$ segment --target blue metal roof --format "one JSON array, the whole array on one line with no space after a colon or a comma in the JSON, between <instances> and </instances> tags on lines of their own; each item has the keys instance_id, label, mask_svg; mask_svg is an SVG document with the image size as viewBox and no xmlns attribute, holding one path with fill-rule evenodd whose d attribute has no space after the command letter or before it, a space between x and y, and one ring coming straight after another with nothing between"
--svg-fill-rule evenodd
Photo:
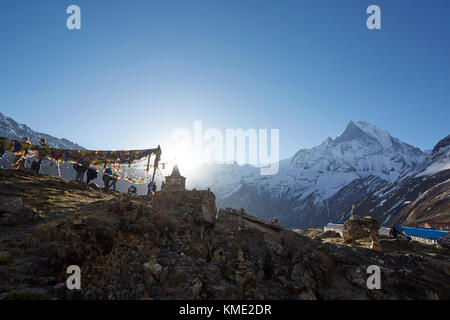
<instances>
[{"instance_id":1,"label":"blue metal roof","mask_svg":"<svg viewBox=\"0 0 450 320\"><path fill-rule=\"evenodd\" d=\"M395 226L397 230L402 232L409 236L419 237L423 238L434 239L439 239L448 233L448 231L442 231L434 229L428 228L413 228L409 227ZM331 222L324 226L327 227L333 225L339 226L343 226L345 224L343 223L337 223Z\"/></svg>"},{"instance_id":2,"label":"blue metal roof","mask_svg":"<svg viewBox=\"0 0 450 320\"><path fill-rule=\"evenodd\" d=\"M448 233L448 231L443 231L426 228L413 228L409 227L395 226L398 231L402 231L403 232L407 235L412 236L424 238L434 239L438 239Z\"/></svg>"}]
</instances>

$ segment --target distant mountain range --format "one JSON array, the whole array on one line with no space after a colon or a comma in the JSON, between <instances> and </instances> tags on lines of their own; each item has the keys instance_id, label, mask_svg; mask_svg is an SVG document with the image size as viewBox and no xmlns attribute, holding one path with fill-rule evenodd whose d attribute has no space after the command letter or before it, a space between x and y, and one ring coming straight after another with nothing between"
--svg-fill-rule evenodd
<instances>
[{"instance_id":1,"label":"distant mountain range","mask_svg":"<svg viewBox=\"0 0 450 320\"><path fill-rule=\"evenodd\" d=\"M334 139L328 138L321 144L313 148L300 150L291 158L280 161L279 172L272 176L262 176L259 169L250 165L224 164L215 164L205 165L192 176L187 177L187 188L205 189L210 188L215 193L218 207L244 208L247 212L266 220L276 217L285 227L296 228L318 227L331 221L338 222L348 219L353 203L355 207L354 213L362 216L371 215L385 225L396 223L418 225L428 220L441 221L450 221L450 135L438 142L432 151L424 152L419 149L391 136L388 132L366 122L355 122L351 121L340 136ZM0 136L14 138L29 137L33 143L37 143L39 138L44 137L50 146L54 147L74 149L84 149L76 143L37 132L5 116L0 113ZM69 163L61 166L61 177L68 179L74 179L74 171ZM56 168L47 164L41 172L59 176ZM126 191L130 183L120 180L117 190ZM146 193L146 186L139 186L140 193ZM102 186L102 182L98 178L97 183Z\"/></svg>"},{"instance_id":2,"label":"distant mountain range","mask_svg":"<svg viewBox=\"0 0 450 320\"><path fill-rule=\"evenodd\" d=\"M352 205L355 204L355 213L362 216L371 215L385 225L395 222L400 223L417 224L427 218L416 219L410 213L418 208L419 202L413 202L433 187L431 194L439 193L445 205L430 206L428 217L442 221L450 219L448 191L448 179L450 175L450 146L448 137L439 142L430 154L390 136L388 132L366 122L355 122L351 121L340 136L334 139L328 138L321 144L311 149L302 149L289 159L281 161L279 172L272 176L261 176L258 169L251 166L239 166L235 164L217 164L205 166L197 176L188 179L189 186L199 189L209 187L216 194L218 207L244 208L248 212L267 220L276 216L282 225L293 228L305 228L322 226L331 221L344 221L349 217Z\"/></svg>"}]
</instances>

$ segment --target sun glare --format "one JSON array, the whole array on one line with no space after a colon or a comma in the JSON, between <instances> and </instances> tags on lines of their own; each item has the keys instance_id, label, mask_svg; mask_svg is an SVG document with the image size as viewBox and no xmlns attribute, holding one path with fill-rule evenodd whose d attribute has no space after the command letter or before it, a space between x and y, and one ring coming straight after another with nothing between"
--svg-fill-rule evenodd
<instances>
[{"instance_id":1,"label":"sun glare","mask_svg":"<svg viewBox=\"0 0 450 320\"><path fill-rule=\"evenodd\" d=\"M168 150L162 157L161 162L166 164L166 170L169 170L171 172L173 166L176 164L179 168L182 173L188 173L194 171L199 165L199 163L196 163L195 159L191 158L189 153L179 152L175 153Z\"/></svg>"}]
</instances>

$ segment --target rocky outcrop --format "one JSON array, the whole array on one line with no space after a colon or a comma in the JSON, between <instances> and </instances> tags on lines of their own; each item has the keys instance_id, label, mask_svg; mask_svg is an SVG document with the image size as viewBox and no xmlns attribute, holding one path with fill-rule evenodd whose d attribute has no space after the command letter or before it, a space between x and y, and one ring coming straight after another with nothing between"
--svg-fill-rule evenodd
<instances>
[{"instance_id":1,"label":"rocky outcrop","mask_svg":"<svg viewBox=\"0 0 450 320\"><path fill-rule=\"evenodd\" d=\"M59 214L44 217L38 222L26 222L19 227L0 226L2 237L0 244L0 299L32 298L55 299L449 299L450 271L448 264L415 254L400 252L379 252L364 248L339 245L311 239L272 223L257 219L243 210L226 209L216 212L214 194L208 191L162 192L152 197L116 194L112 197L90 188L83 202L83 190L78 190L79 204L70 210L59 205ZM368 275L366 271L369 265L378 265L382 272L382 290L369 290L366 285ZM81 290L68 290L65 283L68 276L66 270L69 265L78 265L81 270ZM67 186L69 182L57 182L52 180L56 189ZM41 176L34 180L35 188L39 187ZM37 200L32 204L37 207L45 205L44 199L40 205ZM22 204L27 207L29 200L25 199ZM0 179L0 190L5 181ZM96 196L101 197L96 201L91 200Z\"/></svg>"},{"instance_id":2,"label":"rocky outcrop","mask_svg":"<svg viewBox=\"0 0 450 320\"><path fill-rule=\"evenodd\" d=\"M346 242L351 242L360 239L368 237L378 237L379 224L376 220L369 218L362 218L358 216L354 215L348 220L344 224L342 232L343 237Z\"/></svg>"}]
</instances>

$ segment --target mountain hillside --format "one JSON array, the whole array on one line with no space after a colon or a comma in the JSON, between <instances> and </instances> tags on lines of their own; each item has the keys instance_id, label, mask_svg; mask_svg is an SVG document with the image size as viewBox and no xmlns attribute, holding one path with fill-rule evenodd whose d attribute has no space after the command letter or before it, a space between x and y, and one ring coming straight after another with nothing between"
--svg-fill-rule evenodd
<instances>
[{"instance_id":1,"label":"mountain hillside","mask_svg":"<svg viewBox=\"0 0 450 320\"><path fill-rule=\"evenodd\" d=\"M356 212L367 212L385 224L391 224L391 223L415 226L422 226L426 221L445 222L450 222L450 135L438 142L431 152L422 163L419 164L414 173L400 180L386 184L377 190L374 190L366 194L356 206ZM343 212L343 215L335 217L336 220L342 220L349 216Z\"/></svg>"},{"instance_id":2,"label":"mountain hillside","mask_svg":"<svg viewBox=\"0 0 450 320\"><path fill-rule=\"evenodd\" d=\"M403 249L386 249L375 251L364 247L329 243L308 238L275 224L267 223L241 210L216 210L214 193L203 191L160 192L155 197L135 196L111 192L107 193L90 186L21 170L0 169L0 299L264 299L442 299L449 300L450 272L447 250L434 248L430 254L415 250L405 254ZM368 290L366 283L368 276L366 268L375 264L381 268L382 286L380 290ZM78 265L81 271L81 290L68 290L66 284L68 275L66 271L69 265Z\"/></svg>"}]
</instances>

